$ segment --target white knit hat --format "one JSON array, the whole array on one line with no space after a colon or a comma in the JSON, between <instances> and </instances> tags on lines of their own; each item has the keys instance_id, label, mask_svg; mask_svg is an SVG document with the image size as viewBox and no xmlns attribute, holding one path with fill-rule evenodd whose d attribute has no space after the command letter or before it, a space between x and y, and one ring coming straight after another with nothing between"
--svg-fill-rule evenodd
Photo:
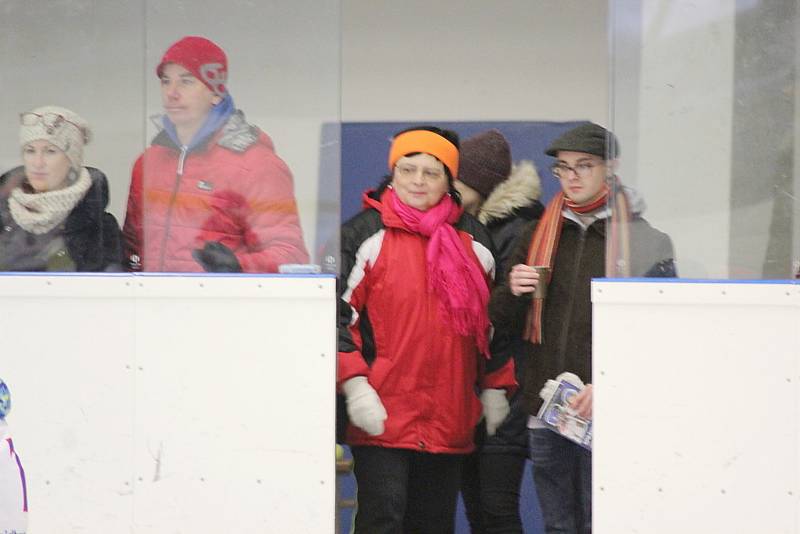
<instances>
[{"instance_id":1,"label":"white knit hat","mask_svg":"<svg viewBox=\"0 0 800 534\"><path fill-rule=\"evenodd\" d=\"M59 148L66 154L74 169L79 170L83 164L83 147L91 140L91 132L87 121L73 111L57 106L44 106L21 114L20 142L21 146L37 140L44 140Z\"/></svg>"}]
</instances>

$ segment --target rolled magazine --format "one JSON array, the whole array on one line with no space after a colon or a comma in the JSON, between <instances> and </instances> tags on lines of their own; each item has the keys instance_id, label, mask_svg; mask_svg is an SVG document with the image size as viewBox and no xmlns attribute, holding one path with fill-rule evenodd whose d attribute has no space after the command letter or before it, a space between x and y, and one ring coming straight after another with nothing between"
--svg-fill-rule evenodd
<instances>
[{"instance_id":1,"label":"rolled magazine","mask_svg":"<svg viewBox=\"0 0 800 534\"><path fill-rule=\"evenodd\" d=\"M592 421L578 416L574 409L570 407L570 401L580 392L581 388L567 381L561 380L555 385L549 398L545 398L537 416L547 428L580 445L588 450L592 450Z\"/></svg>"}]
</instances>

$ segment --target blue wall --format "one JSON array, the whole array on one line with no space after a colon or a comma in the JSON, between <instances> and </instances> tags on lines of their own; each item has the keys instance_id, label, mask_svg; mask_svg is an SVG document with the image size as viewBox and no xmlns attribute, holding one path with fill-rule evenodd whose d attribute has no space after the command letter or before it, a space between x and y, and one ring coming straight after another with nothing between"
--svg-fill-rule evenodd
<instances>
[{"instance_id":1,"label":"blue wall","mask_svg":"<svg viewBox=\"0 0 800 534\"><path fill-rule=\"evenodd\" d=\"M402 122L384 122L380 123L341 123L341 215L343 222L361 210L361 194L366 190L376 187L388 172L387 161L391 138L396 132L420 123ZM545 203L558 189L558 183L548 169L554 160L543 153L553 138L584 121L566 122L516 122L437 122L432 124L456 131L463 139L490 128L495 128L504 134L511 146L513 162L523 159L532 160L541 178L543 195L542 199Z\"/></svg>"}]
</instances>

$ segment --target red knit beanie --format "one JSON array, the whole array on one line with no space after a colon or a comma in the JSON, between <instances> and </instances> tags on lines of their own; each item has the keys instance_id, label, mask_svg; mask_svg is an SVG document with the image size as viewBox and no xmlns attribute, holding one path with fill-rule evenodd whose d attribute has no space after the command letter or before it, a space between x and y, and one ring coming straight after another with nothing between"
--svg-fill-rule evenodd
<instances>
[{"instance_id":1,"label":"red knit beanie","mask_svg":"<svg viewBox=\"0 0 800 534\"><path fill-rule=\"evenodd\" d=\"M226 54L220 47L213 42L203 37L197 36L186 36L170 46L164 54L156 70L158 76L161 77L165 66L169 63L174 63L183 67L204 84L213 92L223 98L227 92L227 81L228 67Z\"/></svg>"}]
</instances>

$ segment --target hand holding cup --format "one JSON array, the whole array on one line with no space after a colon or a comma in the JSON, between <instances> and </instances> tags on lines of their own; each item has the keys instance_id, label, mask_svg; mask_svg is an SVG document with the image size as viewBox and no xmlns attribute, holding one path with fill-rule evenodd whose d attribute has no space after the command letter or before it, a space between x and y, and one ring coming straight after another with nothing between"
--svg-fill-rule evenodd
<instances>
[{"instance_id":1,"label":"hand holding cup","mask_svg":"<svg viewBox=\"0 0 800 534\"><path fill-rule=\"evenodd\" d=\"M523 264L518 264L513 266L509 274L509 286L511 291L516 297L525 294L532 294L532 298L544 298L550 274L550 267L546 266L531 266Z\"/></svg>"}]
</instances>

